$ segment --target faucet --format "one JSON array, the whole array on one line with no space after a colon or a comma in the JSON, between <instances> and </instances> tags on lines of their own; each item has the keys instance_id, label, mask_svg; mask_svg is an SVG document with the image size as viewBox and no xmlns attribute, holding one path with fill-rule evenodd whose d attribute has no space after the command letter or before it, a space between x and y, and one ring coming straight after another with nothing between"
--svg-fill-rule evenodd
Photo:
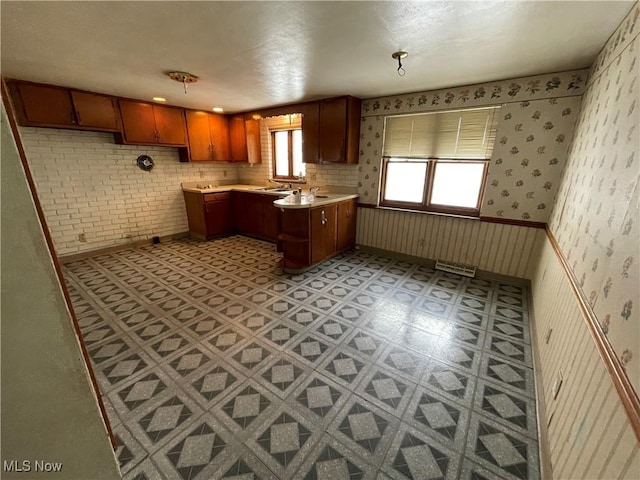
<instances>
[{"instance_id":1,"label":"faucet","mask_svg":"<svg viewBox=\"0 0 640 480\"><path fill-rule=\"evenodd\" d=\"M286 185L282 183L276 181L272 179L268 179L268 182L275 184L277 188L285 188ZM289 188L291 188L290 184L289 183Z\"/></svg>"}]
</instances>

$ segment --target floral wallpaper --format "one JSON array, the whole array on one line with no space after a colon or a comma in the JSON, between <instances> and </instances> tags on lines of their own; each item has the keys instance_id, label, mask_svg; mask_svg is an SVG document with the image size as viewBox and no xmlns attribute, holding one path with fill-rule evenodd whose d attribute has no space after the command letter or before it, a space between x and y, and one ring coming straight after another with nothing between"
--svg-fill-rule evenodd
<instances>
[{"instance_id":1,"label":"floral wallpaper","mask_svg":"<svg viewBox=\"0 0 640 480\"><path fill-rule=\"evenodd\" d=\"M580 97L566 97L506 104L500 110L500 120L481 209L484 216L503 217L538 222L546 222L553 204L565 162L580 104Z\"/></svg>"},{"instance_id":2,"label":"floral wallpaper","mask_svg":"<svg viewBox=\"0 0 640 480\"><path fill-rule=\"evenodd\" d=\"M498 126L497 141L490 166L485 195L481 210L481 215L542 222L547 221L565 161L567 148L571 141L571 134L587 79L587 70L573 71L487 83L478 85L365 100L362 104L362 116L358 186L361 203L378 204L381 157L385 116L399 114L496 105L502 105Z\"/></svg>"},{"instance_id":3,"label":"floral wallpaper","mask_svg":"<svg viewBox=\"0 0 640 480\"><path fill-rule=\"evenodd\" d=\"M550 227L571 267L585 296L592 306L600 324L636 390L640 391L640 211L639 207L640 173L640 94L638 53L640 49L638 17L640 8L637 3L606 45L593 66L576 129L574 142L568 156L566 169L550 221Z\"/></svg>"}]
</instances>

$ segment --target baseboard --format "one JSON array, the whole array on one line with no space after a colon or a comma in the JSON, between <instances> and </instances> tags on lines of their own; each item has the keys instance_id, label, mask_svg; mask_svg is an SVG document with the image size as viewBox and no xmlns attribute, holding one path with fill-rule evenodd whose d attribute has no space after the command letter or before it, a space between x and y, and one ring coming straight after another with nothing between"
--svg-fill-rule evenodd
<instances>
[{"instance_id":1,"label":"baseboard","mask_svg":"<svg viewBox=\"0 0 640 480\"><path fill-rule=\"evenodd\" d=\"M61 256L58 256L59 261L63 264L69 263L75 261L115 252L147 245L153 244L153 239L147 239L102 248L85 251L80 253ZM157 237L160 239L160 243L189 237L189 232L182 232L180 233L173 234Z\"/></svg>"},{"instance_id":2,"label":"baseboard","mask_svg":"<svg viewBox=\"0 0 640 480\"><path fill-rule=\"evenodd\" d=\"M538 378L542 371L539 351L537 343L538 337L536 333L535 315L532 289L529 289L528 301L529 305L529 332L531 341L531 345L533 366L534 392L536 399L536 417L538 429L537 430L539 449L539 459L541 476L541 480L552 480L553 474L551 463L551 453L547 431L547 421L548 423L542 377Z\"/></svg>"},{"instance_id":3,"label":"baseboard","mask_svg":"<svg viewBox=\"0 0 640 480\"><path fill-rule=\"evenodd\" d=\"M425 266L431 268L435 267L436 260L402 253L363 245L358 245L356 248L366 252L398 260ZM525 278L511 276L483 270L477 268L476 272L476 276L480 278L492 281L502 282L522 286L530 287L530 280Z\"/></svg>"}]
</instances>

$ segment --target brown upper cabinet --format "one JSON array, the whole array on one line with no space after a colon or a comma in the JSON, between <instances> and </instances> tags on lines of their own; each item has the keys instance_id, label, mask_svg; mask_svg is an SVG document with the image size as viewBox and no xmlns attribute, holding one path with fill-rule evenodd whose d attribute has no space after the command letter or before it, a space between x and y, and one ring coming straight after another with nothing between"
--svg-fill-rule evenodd
<instances>
[{"instance_id":1,"label":"brown upper cabinet","mask_svg":"<svg viewBox=\"0 0 640 480\"><path fill-rule=\"evenodd\" d=\"M119 127L114 99L109 96L59 87L18 81L10 81L9 86L20 125L29 126L81 129L103 131L118 131Z\"/></svg>"},{"instance_id":2,"label":"brown upper cabinet","mask_svg":"<svg viewBox=\"0 0 640 480\"><path fill-rule=\"evenodd\" d=\"M235 162L248 162L248 156L246 138L246 130L244 117L243 113L242 114L234 115L229 118L229 132L230 144L231 160Z\"/></svg>"},{"instance_id":3,"label":"brown upper cabinet","mask_svg":"<svg viewBox=\"0 0 640 480\"><path fill-rule=\"evenodd\" d=\"M355 97L346 96L322 100L305 106L303 114L303 162L308 163L338 163L357 164L359 159L359 144L361 111L361 101Z\"/></svg>"},{"instance_id":4,"label":"brown upper cabinet","mask_svg":"<svg viewBox=\"0 0 640 480\"><path fill-rule=\"evenodd\" d=\"M189 161L229 161L229 127L227 118L223 115L215 114L203 111L186 110L186 117L188 137L188 150L180 152L180 160L184 162Z\"/></svg>"},{"instance_id":5,"label":"brown upper cabinet","mask_svg":"<svg viewBox=\"0 0 640 480\"><path fill-rule=\"evenodd\" d=\"M122 135L116 137L120 143L132 144L155 145L186 146L186 137L184 115L184 110L180 108L164 106L141 102L120 99L119 104L122 120Z\"/></svg>"},{"instance_id":6,"label":"brown upper cabinet","mask_svg":"<svg viewBox=\"0 0 640 480\"><path fill-rule=\"evenodd\" d=\"M260 126L260 121L253 119L245 120L244 114L238 114L230 117L229 122L230 149L231 153L231 161L238 162L261 163L261 149Z\"/></svg>"}]
</instances>

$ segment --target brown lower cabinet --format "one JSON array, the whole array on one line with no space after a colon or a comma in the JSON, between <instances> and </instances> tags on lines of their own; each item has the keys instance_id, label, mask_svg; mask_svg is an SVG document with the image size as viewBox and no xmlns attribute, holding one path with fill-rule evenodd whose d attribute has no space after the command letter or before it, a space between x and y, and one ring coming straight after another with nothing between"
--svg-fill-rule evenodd
<instances>
[{"instance_id":1,"label":"brown lower cabinet","mask_svg":"<svg viewBox=\"0 0 640 480\"><path fill-rule=\"evenodd\" d=\"M274 242L277 238L278 231L279 211L272 203L279 197L268 194L235 191L231 192L208 193L184 192L184 196L190 233L194 238L205 239L236 233Z\"/></svg>"},{"instance_id":2,"label":"brown lower cabinet","mask_svg":"<svg viewBox=\"0 0 640 480\"><path fill-rule=\"evenodd\" d=\"M356 225L357 203L357 199L351 199L337 203L337 220L336 249L339 253L340 252L354 247L356 236Z\"/></svg>"},{"instance_id":3,"label":"brown lower cabinet","mask_svg":"<svg viewBox=\"0 0 640 480\"><path fill-rule=\"evenodd\" d=\"M283 252L283 268L290 271L299 271L321 262L340 252L353 248L355 244L357 203L356 198L308 209L282 209L280 221L281 228L278 237L278 249Z\"/></svg>"},{"instance_id":4,"label":"brown lower cabinet","mask_svg":"<svg viewBox=\"0 0 640 480\"><path fill-rule=\"evenodd\" d=\"M187 211L189 230L192 237L207 240L212 238L231 234L233 230L232 214L231 209L231 197L230 192L210 193L204 194L192 192L183 192Z\"/></svg>"},{"instance_id":5,"label":"brown lower cabinet","mask_svg":"<svg viewBox=\"0 0 640 480\"><path fill-rule=\"evenodd\" d=\"M272 204L279 197L265 193L232 191L234 192L206 193L184 192L190 233L193 237L207 240L215 237L237 233L277 243L277 250L283 252L283 267L291 271L302 270L355 246L356 228L357 200L351 199L312 208L280 209Z\"/></svg>"},{"instance_id":6,"label":"brown lower cabinet","mask_svg":"<svg viewBox=\"0 0 640 480\"><path fill-rule=\"evenodd\" d=\"M232 206L232 212L235 228L235 232L241 234L275 242L277 238L279 210L272 203L279 198L273 195L249 192L231 192Z\"/></svg>"}]
</instances>

